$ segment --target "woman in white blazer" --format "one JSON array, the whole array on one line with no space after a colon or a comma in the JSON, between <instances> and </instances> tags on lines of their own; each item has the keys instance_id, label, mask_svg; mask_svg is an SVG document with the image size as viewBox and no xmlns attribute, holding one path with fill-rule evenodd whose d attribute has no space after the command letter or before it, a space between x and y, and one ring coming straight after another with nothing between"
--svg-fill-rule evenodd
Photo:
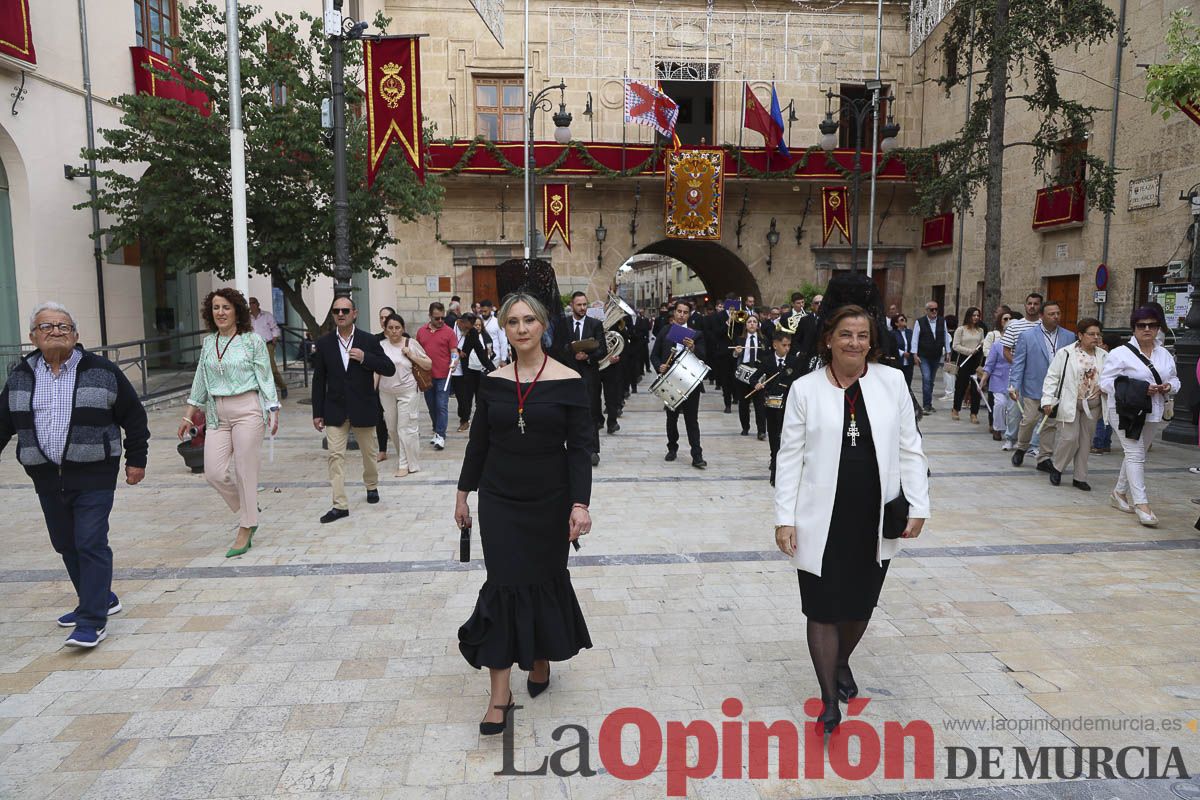
<instances>
[{"instance_id":1,"label":"woman in white blazer","mask_svg":"<svg viewBox=\"0 0 1200 800\"><path fill-rule=\"evenodd\" d=\"M1043 384L1041 404L1043 412L1049 414L1057 405L1056 422L1057 431L1052 459L1049 465L1049 482L1055 486L1060 485L1063 471L1073 462L1072 486L1083 491L1092 490L1087 481L1090 443L1097 421L1103 414L1103 398L1099 381L1107 353L1100 345L1102 341L1102 324L1096 318L1083 318L1077 323L1078 341L1057 351L1049 366Z\"/></svg>"},{"instance_id":2,"label":"woman in white blazer","mask_svg":"<svg viewBox=\"0 0 1200 800\"><path fill-rule=\"evenodd\" d=\"M841 720L838 700L847 701L859 693L847 661L865 631L878 599L890 559L898 552L899 540L883 538L883 505L903 493L911 506L902 538L916 538L929 514L928 467L903 373L875 362L879 351L875 324L862 308L848 304L827 320L818 352L826 366L794 382L788 398L776 468L776 543L797 569L810 651L825 707L816 724L829 734Z\"/></svg>"}]
</instances>

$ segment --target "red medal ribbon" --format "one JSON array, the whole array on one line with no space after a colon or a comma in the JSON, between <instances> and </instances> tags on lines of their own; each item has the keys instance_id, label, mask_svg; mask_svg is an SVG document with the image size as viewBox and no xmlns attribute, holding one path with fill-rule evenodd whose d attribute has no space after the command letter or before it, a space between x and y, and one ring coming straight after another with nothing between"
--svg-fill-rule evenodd
<instances>
[{"instance_id":1,"label":"red medal ribbon","mask_svg":"<svg viewBox=\"0 0 1200 800\"><path fill-rule=\"evenodd\" d=\"M548 356L544 354L543 364L537 373L526 391L522 394L519 376L518 366L515 360L513 364L514 368L514 375L516 378L516 389L518 401L518 412L519 416L523 415L523 410L525 402L541 375L548 361Z\"/></svg>"}]
</instances>

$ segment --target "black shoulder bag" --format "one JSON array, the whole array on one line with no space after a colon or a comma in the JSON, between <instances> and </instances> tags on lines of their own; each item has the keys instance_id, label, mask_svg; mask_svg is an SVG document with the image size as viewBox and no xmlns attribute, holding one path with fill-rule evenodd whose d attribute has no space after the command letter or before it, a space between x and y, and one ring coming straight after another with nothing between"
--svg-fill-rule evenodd
<instances>
[{"instance_id":1,"label":"black shoulder bag","mask_svg":"<svg viewBox=\"0 0 1200 800\"><path fill-rule=\"evenodd\" d=\"M1155 383L1159 385L1164 384L1164 382L1151 361L1147 358L1130 342L1126 342L1125 346L1130 349L1149 370L1154 378ZM1162 415L1162 421L1168 421L1174 418L1174 403L1173 398L1168 395L1164 400L1164 407Z\"/></svg>"}]
</instances>

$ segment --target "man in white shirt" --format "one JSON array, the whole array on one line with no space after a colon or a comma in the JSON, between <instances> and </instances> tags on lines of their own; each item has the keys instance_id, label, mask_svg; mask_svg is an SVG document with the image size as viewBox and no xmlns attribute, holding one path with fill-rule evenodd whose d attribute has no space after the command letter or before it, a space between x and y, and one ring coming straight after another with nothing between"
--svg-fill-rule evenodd
<instances>
[{"instance_id":1,"label":"man in white shirt","mask_svg":"<svg viewBox=\"0 0 1200 800\"><path fill-rule=\"evenodd\" d=\"M508 363L509 357L509 350L506 336L494 312L494 307L491 299L485 299L480 302L480 315L484 322L484 328L492 340L494 355L494 361L497 367Z\"/></svg>"},{"instance_id":2,"label":"man in white shirt","mask_svg":"<svg viewBox=\"0 0 1200 800\"><path fill-rule=\"evenodd\" d=\"M259 335L267 345L273 376L280 398L286 398L288 393L287 388L275 359L276 343L281 339L281 331L272 313L261 309L258 298L250 297L248 301L250 312L253 332Z\"/></svg>"}]
</instances>

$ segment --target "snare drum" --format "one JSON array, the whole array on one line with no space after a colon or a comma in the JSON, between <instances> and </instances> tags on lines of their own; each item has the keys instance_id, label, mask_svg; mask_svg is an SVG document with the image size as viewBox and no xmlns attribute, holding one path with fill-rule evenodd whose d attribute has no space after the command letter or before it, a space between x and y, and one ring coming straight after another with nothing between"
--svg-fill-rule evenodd
<instances>
[{"instance_id":1,"label":"snare drum","mask_svg":"<svg viewBox=\"0 0 1200 800\"><path fill-rule=\"evenodd\" d=\"M764 401L765 407L771 409L782 409L784 406L784 397L780 396L767 396Z\"/></svg>"},{"instance_id":2,"label":"snare drum","mask_svg":"<svg viewBox=\"0 0 1200 800\"><path fill-rule=\"evenodd\" d=\"M676 357L668 371L659 376L649 387L650 391L662 400L667 407L673 411L677 410L683 403L703 382L710 370L709 366L691 352L685 350Z\"/></svg>"},{"instance_id":3,"label":"snare drum","mask_svg":"<svg viewBox=\"0 0 1200 800\"><path fill-rule=\"evenodd\" d=\"M740 382L747 385L752 385L752 379L755 373L758 371L756 365L745 363L738 363L735 369L735 379Z\"/></svg>"}]
</instances>

